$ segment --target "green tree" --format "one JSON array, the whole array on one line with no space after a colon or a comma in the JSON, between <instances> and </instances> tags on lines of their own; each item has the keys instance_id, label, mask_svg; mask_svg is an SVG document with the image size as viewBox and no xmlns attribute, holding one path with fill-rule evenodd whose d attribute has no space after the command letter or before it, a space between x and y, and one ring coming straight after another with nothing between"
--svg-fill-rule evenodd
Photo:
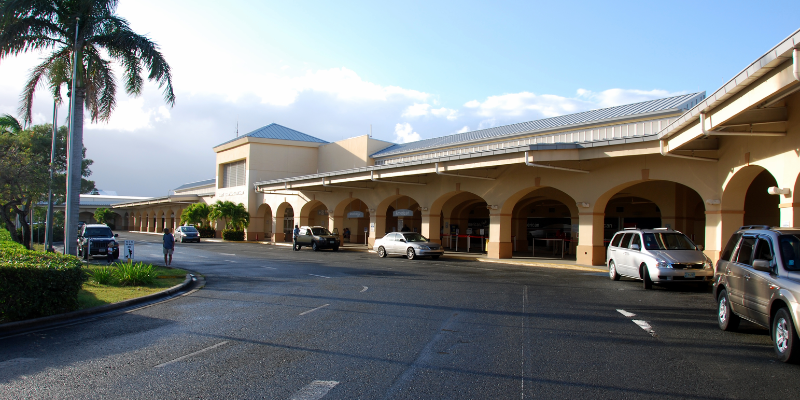
<instances>
[{"instance_id":1,"label":"green tree","mask_svg":"<svg viewBox=\"0 0 800 400\"><path fill-rule=\"evenodd\" d=\"M210 206L211 210L209 214L209 219L214 220L223 219L225 222L225 229L232 230L244 230L249 224L249 214L242 203L237 204L230 201L219 201L219 200Z\"/></svg>"},{"instance_id":2,"label":"green tree","mask_svg":"<svg viewBox=\"0 0 800 400\"><path fill-rule=\"evenodd\" d=\"M102 207L95 210L95 212L93 216L96 222L102 224L106 224L109 220L113 219L114 213L113 211L104 207Z\"/></svg>"},{"instance_id":3,"label":"green tree","mask_svg":"<svg viewBox=\"0 0 800 400\"><path fill-rule=\"evenodd\" d=\"M69 221L65 222L69 227L77 224L78 203L77 194L81 189L81 152L83 140L84 106L88 109L92 121L108 121L115 107L117 85L114 72L114 63L121 67L125 92L138 97L144 86L143 69L149 70L147 78L158 83L167 104L174 105L175 98L172 85L170 68L156 44L146 37L132 31L127 21L115 15L118 0L0 0L0 60L26 52L49 52L40 64L34 67L23 90L20 111L24 121L31 123L34 93L42 81L46 81L55 99L60 101L63 84L74 86L71 145L74 152L69 159L75 164L69 166L72 185L68 190L72 203L67 204ZM72 237L66 237L67 253L75 254L75 232L69 228ZM73 66L76 72L76 80L72 82Z\"/></svg>"},{"instance_id":4,"label":"green tree","mask_svg":"<svg viewBox=\"0 0 800 400\"><path fill-rule=\"evenodd\" d=\"M193 224L206 226L208 224L209 214L211 210L208 204L201 202L192 204L186 207L181 214L181 225Z\"/></svg>"},{"instance_id":5,"label":"green tree","mask_svg":"<svg viewBox=\"0 0 800 400\"><path fill-rule=\"evenodd\" d=\"M20 122L14 117L8 114L3 114L5 115L0 116L0 133L7 133L16 134L22 131L22 126Z\"/></svg>"}]
</instances>

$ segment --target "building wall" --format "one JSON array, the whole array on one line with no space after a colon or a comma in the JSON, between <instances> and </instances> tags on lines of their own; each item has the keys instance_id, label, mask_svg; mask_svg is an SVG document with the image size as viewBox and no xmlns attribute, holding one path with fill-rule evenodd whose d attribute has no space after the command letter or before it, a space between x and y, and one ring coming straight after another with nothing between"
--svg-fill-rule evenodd
<instances>
[{"instance_id":1,"label":"building wall","mask_svg":"<svg viewBox=\"0 0 800 400\"><path fill-rule=\"evenodd\" d=\"M370 138L368 135L364 135L335 142L324 145L319 148L319 168L320 172L331 172L372 165L373 161L369 156L374 153L394 144Z\"/></svg>"}]
</instances>

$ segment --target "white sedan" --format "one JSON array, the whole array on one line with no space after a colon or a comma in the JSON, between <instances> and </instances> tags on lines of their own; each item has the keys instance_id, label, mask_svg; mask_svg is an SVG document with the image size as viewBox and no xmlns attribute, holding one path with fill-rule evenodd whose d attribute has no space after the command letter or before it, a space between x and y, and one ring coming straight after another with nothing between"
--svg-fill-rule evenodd
<instances>
[{"instance_id":1,"label":"white sedan","mask_svg":"<svg viewBox=\"0 0 800 400\"><path fill-rule=\"evenodd\" d=\"M415 232L394 232L387 234L382 238L376 240L373 248L382 259L388 255L404 255L409 259L427 256L437 260L444 252L440 244L432 243L425 237Z\"/></svg>"}]
</instances>

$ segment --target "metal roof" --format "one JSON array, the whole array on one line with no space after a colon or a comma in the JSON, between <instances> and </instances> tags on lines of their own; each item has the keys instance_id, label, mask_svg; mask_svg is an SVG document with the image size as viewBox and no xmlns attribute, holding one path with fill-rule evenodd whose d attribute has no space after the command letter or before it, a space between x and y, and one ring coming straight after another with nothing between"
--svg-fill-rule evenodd
<instances>
[{"instance_id":1,"label":"metal roof","mask_svg":"<svg viewBox=\"0 0 800 400\"><path fill-rule=\"evenodd\" d=\"M212 185L216 183L216 178L211 178L213 179L208 179L206 180L189 183L187 183L179 187L174 189L173 191L176 191L186 189L201 187Z\"/></svg>"},{"instance_id":2,"label":"metal roof","mask_svg":"<svg viewBox=\"0 0 800 400\"><path fill-rule=\"evenodd\" d=\"M402 144L396 144L371 155L371 157L380 157L435 148L500 138L508 136L552 130L622 119L630 119L656 113L685 111L705 97L705 91L666 98L594 110L503 126L468 132Z\"/></svg>"},{"instance_id":3,"label":"metal roof","mask_svg":"<svg viewBox=\"0 0 800 400\"><path fill-rule=\"evenodd\" d=\"M255 130L251 132L220 144L219 146L236 141L244 137L285 140L318 143L329 143L323 140L306 134L283 126L275 123L273 123Z\"/></svg>"}]
</instances>

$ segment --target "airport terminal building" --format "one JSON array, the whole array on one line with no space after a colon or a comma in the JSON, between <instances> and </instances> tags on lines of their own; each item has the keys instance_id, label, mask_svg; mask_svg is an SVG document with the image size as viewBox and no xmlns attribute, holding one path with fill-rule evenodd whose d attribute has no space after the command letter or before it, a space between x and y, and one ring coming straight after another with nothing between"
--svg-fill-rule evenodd
<instances>
[{"instance_id":1,"label":"airport terminal building","mask_svg":"<svg viewBox=\"0 0 800 400\"><path fill-rule=\"evenodd\" d=\"M271 124L215 147L217 168L212 179L176 187L173 195L114 204L113 208L120 216L122 229L156 232L179 224L181 211L192 202L226 200L245 204L251 216L246 241L290 241L293 225L321 225L341 234L346 227L351 232L350 243L369 243L391 231L412 230L455 250L485 251L490 258L509 258L530 252L551 238L565 239L565 250L581 264L604 264L606 241L622 227L669 227L682 231L704 246L706 254L715 261L730 235L742 225L800 226L800 202L794 202L800 167L800 30L754 61L712 94L701 92L399 144L362 136L331 143L277 124Z\"/></svg>"}]
</instances>

